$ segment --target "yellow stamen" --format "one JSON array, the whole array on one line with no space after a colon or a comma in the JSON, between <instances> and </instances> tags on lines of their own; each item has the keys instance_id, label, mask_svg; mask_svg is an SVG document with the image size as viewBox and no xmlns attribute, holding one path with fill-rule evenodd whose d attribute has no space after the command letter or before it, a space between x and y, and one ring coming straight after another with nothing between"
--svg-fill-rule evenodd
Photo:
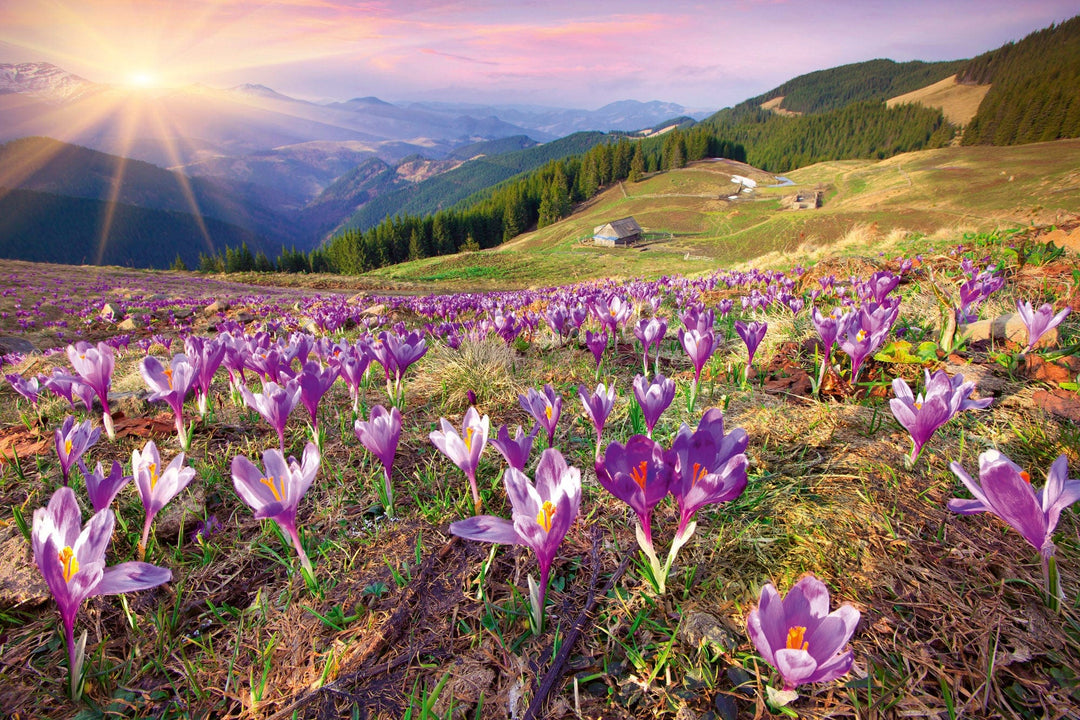
<instances>
[{"instance_id":1,"label":"yellow stamen","mask_svg":"<svg viewBox=\"0 0 1080 720\"><path fill-rule=\"evenodd\" d=\"M464 438L464 442L468 450L471 452L471 441L473 436L474 430L472 427L466 428L466 433Z\"/></svg>"},{"instance_id":2,"label":"yellow stamen","mask_svg":"<svg viewBox=\"0 0 1080 720\"><path fill-rule=\"evenodd\" d=\"M155 486L158 479L157 470L157 463L149 463L149 469L151 482L150 486L152 491Z\"/></svg>"},{"instance_id":3,"label":"yellow stamen","mask_svg":"<svg viewBox=\"0 0 1080 720\"><path fill-rule=\"evenodd\" d=\"M284 502L285 492L285 487L284 478L281 479L280 486L280 492L274 477L273 476L260 478L260 482L267 486L271 491L278 502Z\"/></svg>"},{"instance_id":4,"label":"yellow stamen","mask_svg":"<svg viewBox=\"0 0 1080 720\"><path fill-rule=\"evenodd\" d=\"M65 441L65 455L70 456L72 449L72 441L69 439Z\"/></svg>"},{"instance_id":5,"label":"yellow stamen","mask_svg":"<svg viewBox=\"0 0 1080 720\"><path fill-rule=\"evenodd\" d=\"M631 470L631 478L639 485L643 492L646 490L647 470L647 461L641 461L638 467Z\"/></svg>"},{"instance_id":6,"label":"yellow stamen","mask_svg":"<svg viewBox=\"0 0 1080 720\"><path fill-rule=\"evenodd\" d=\"M861 342L865 341L866 337L866 332L863 330L859 330L856 336L856 341L861 343Z\"/></svg>"},{"instance_id":7,"label":"yellow stamen","mask_svg":"<svg viewBox=\"0 0 1080 720\"><path fill-rule=\"evenodd\" d=\"M543 528L545 532L550 532L552 524L552 519L556 512L556 507L549 501L544 501L541 511L537 516L537 523Z\"/></svg>"},{"instance_id":8,"label":"yellow stamen","mask_svg":"<svg viewBox=\"0 0 1080 720\"><path fill-rule=\"evenodd\" d=\"M70 582L71 578L79 571L79 564L71 546L66 546L58 553L58 557L63 566L63 575L66 582Z\"/></svg>"},{"instance_id":9,"label":"yellow stamen","mask_svg":"<svg viewBox=\"0 0 1080 720\"><path fill-rule=\"evenodd\" d=\"M548 405L545 409L546 418L550 421L552 418L552 407Z\"/></svg>"},{"instance_id":10,"label":"yellow stamen","mask_svg":"<svg viewBox=\"0 0 1080 720\"><path fill-rule=\"evenodd\" d=\"M786 647L789 649L801 650L806 651L808 648L808 644L804 639L806 627L802 626L794 626L789 629L787 636Z\"/></svg>"},{"instance_id":11,"label":"yellow stamen","mask_svg":"<svg viewBox=\"0 0 1080 720\"><path fill-rule=\"evenodd\" d=\"M921 410L922 406L922 402L916 402L915 401L914 406L917 410Z\"/></svg>"}]
</instances>

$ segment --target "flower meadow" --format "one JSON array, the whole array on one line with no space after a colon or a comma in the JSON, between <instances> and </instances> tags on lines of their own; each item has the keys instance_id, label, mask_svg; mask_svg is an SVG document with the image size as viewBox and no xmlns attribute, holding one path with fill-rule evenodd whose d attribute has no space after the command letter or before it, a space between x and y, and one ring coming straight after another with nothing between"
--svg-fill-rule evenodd
<instances>
[{"instance_id":1,"label":"flower meadow","mask_svg":"<svg viewBox=\"0 0 1080 720\"><path fill-rule=\"evenodd\" d=\"M5 331L37 345L4 355L0 445L5 522L2 560L13 576L0 597L0 705L17 718L117 714L140 717L728 717L760 715L823 717L960 716L1063 717L1080 704L1080 542L1073 504L1080 499L1078 397L1077 259L1024 267L995 235L966 237L963 245L871 259L834 258L789 270L721 270L706 276L607 281L533 290L413 296L265 288L110 269L90 278L46 266L16 265L0 297Z\"/></svg>"}]
</instances>

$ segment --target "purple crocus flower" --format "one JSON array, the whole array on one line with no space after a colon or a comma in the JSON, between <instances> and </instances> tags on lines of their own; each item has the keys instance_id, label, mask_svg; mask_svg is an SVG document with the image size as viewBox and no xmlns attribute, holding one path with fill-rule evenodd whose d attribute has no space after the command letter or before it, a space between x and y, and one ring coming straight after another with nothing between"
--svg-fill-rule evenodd
<instances>
[{"instance_id":1,"label":"purple crocus flower","mask_svg":"<svg viewBox=\"0 0 1080 720\"><path fill-rule=\"evenodd\" d=\"M103 423L110 441L115 439L115 432L109 406L108 395L115 363L114 349L104 342L99 342L96 348L83 341L67 346L67 356L76 373L85 385L89 386L96 394L103 407Z\"/></svg>"},{"instance_id":2,"label":"purple crocus flower","mask_svg":"<svg viewBox=\"0 0 1080 720\"><path fill-rule=\"evenodd\" d=\"M991 399L976 401L968 399L975 386L972 382L964 383L962 374L952 378L943 370L938 370L932 375L925 370L925 394L914 395L906 382L900 378L894 379L892 385L896 397L890 400L890 407L895 418L911 435L913 446L908 459L910 463L916 462L924 445L935 432L961 410L984 408L990 404Z\"/></svg>"},{"instance_id":3,"label":"purple crocus flower","mask_svg":"<svg viewBox=\"0 0 1080 720\"><path fill-rule=\"evenodd\" d=\"M279 448L284 455L284 431L289 415L295 407L301 395L301 387L294 381L290 381L282 387L271 381L265 381L260 393L253 393L244 386L240 386L240 391L245 403L248 407L257 411L276 431L279 437Z\"/></svg>"},{"instance_id":4,"label":"purple crocus flower","mask_svg":"<svg viewBox=\"0 0 1080 720\"><path fill-rule=\"evenodd\" d=\"M852 384L856 383L863 361L880 348L892 327L899 313L899 299L894 302L864 305L857 310L840 334L839 343L842 350L850 356L852 365Z\"/></svg>"},{"instance_id":5,"label":"purple crocus flower","mask_svg":"<svg viewBox=\"0 0 1080 720\"><path fill-rule=\"evenodd\" d=\"M1080 499L1080 480L1069 479L1066 456L1062 454L1055 460L1047 474L1044 488L1034 491L1029 475L1003 454L995 450L988 450L979 456L979 481L975 481L957 462L950 463L950 468L973 495L973 499L953 499L948 502L949 510L965 515L986 512L994 514L1021 534L1040 554L1043 561L1044 581L1048 595L1058 602L1062 596L1061 589L1056 577L1055 546L1051 538L1063 510Z\"/></svg>"},{"instance_id":6,"label":"purple crocus flower","mask_svg":"<svg viewBox=\"0 0 1080 720\"><path fill-rule=\"evenodd\" d=\"M562 397L554 389L550 384L545 384L541 393L533 388L529 389L527 395L519 395L519 401L522 408L528 412L547 433L548 447L554 447L553 439L556 426L560 417L563 403Z\"/></svg>"},{"instance_id":7,"label":"purple crocus flower","mask_svg":"<svg viewBox=\"0 0 1080 720\"><path fill-rule=\"evenodd\" d=\"M596 434L595 454L594 461L600 461L600 440L605 423L613 408L615 393L614 385L608 388L602 383L597 386L595 392L590 395L583 384L578 387L579 396L581 400L586 414L593 426Z\"/></svg>"},{"instance_id":8,"label":"purple crocus flower","mask_svg":"<svg viewBox=\"0 0 1080 720\"><path fill-rule=\"evenodd\" d=\"M848 673L853 664L853 651L842 652L858 625L861 613L847 602L835 611L829 613L830 599L827 587L811 574L807 574L792 587L785 598L781 599L775 587L770 583L763 586L757 608L751 610L748 619L748 632L758 652L765 661L777 669L783 681L785 690L792 690L800 684L831 681Z\"/></svg>"},{"instance_id":9,"label":"purple crocus flower","mask_svg":"<svg viewBox=\"0 0 1080 720\"><path fill-rule=\"evenodd\" d=\"M474 510L478 514L482 506L476 479L476 474L480 457L487 443L490 421L486 414L481 418L475 407L469 407L464 416L461 436L446 419L440 418L441 431L434 431L429 434L430 441L464 472L469 480L474 503Z\"/></svg>"},{"instance_id":10,"label":"purple crocus flower","mask_svg":"<svg viewBox=\"0 0 1080 720\"><path fill-rule=\"evenodd\" d=\"M32 543L35 562L58 605L68 648L71 696L75 700L79 695L82 659L74 639L74 623L79 607L86 598L97 595L109 595L148 589L172 580L168 569L141 562L127 562L111 567L105 567L105 553L113 532L114 518L112 510L98 511L84 527L74 491L64 486L54 493L47 507L35 510L32 529Z\"/></svg>"},{"instance_id":11,"label":"purple crocus flower","mask_svg":"<svg viewBox=\"0 0 1080 720\"><path fill-rule=\"evenodd\" d=\"M607 332L602 332L594 333L590 330L586 330L586 345L592 353L594 357L596 365L596 371L599 375L599 369L601 364L604 351L607 347L609 338Z\"/></svg>"},{"instance_id":12,"label":"purple crocus flower","mask_svg":"<svg viewBox=\"0 0 1080 720\"><path fill-rule=\"evenodd\" d=\"M95 470L92 474L80 457L78 463L85 480L86 490L95 512L99 512L109 507L119 491L131 481L133 477L124 475L120 463L114 460L109 475L105 476L100 462L98 462Z\"/></svg>"},{"instance_id":13,"label":"purple crocus flower","mask_svg":"<svg viewBox=\"0 0 1080 720\"><path fill-rule=\"evenodd\" d=\"M670 405L674 398L676 387L674 381L662 375L658 374L650 384L643 375L637 375L633 383L635 397L643 413L649 437L661 415Z\"/></svg>"},{"instance_id":14,"label":"purple crocus flower","mask_svg":"<svg viewBox=\"0 0 1080 720\"><path fill-rule=\"evenodd\" d=\"M643 372L647 378L649 371L649 352L651 347L656 346L656 362L658 363L661 344L667 330L667 322L661 318L654 317L646 319L641 319L635 327L634 332L636 338L642 343L643 351Z\"/></svg>"},{"instance_id":15,"label":"purple crocus flower","mask_svg":"<svg viewBox=\"0 0 1080 720\"><path fill-rule=\"evenodd\" d=\"M735 321L735 327L736 331L745 343L748 353L747 374L753 362L754 356L760 344L766 333L768 326L766 322L758 321L753 321L746 323L739 321Z\"/></svg>"},{"instance_id":16,"label":"purple crocus flower","mask_svg":"<svg viewBox=\"0 0 1080 720\"><path fill-rule=\"evenodd\" d=\"M422 332L418 330L400 337L397 333L384 331L369 347L376 360L383 365L388 392L396 404L402 400L403 389L401 385L403 376L409 367L420 359L427 352L426 341ZM391 391L391 382L394 383Z\"/></svg>"},{"instance_id":17,"label":"purple crocus flower","mask_svg":"<svg viewBox=\"0 0 1080 720\"><path fill-rule=\"evenodd\" d=\"M302 371L296 379L301 391L300 400L309 413L313 430L317 428L317 413L318 405L325 393L331 388L338 376L338 369L331 367L324 367L316 360L303 363Z\"/></svg>"},{"instance_id":18,"label":"purple crocus flower","mask_svg":"<svg viewBox=\"0 0 1080 720\"><path fill-rule=\"evenodd\" d=\"M298 504L314 480L320 466L321 456L315 444L310 442L305 445L301 464L291 457L286 461L283 452L275 449L268 449L263 452L264 473L243 455L234 457L231 467L235 491L253 511L256 519L268 518L273 519L290 539L297 552L302 566L312 576L313 569L299 537L296 521Z\"/></svg>"},{"instance_id":19,"label":"purple crocus flower","mask_svg":"<svg viewBox=\"0 0 1080 720\"><path fill-rule=\"evenodd\" d=\"M665 464L661 446L649 437L642 435L633 435L624 446L617 442L610 443L605 450L603 462L597 462L595 467L600 484L610 493L630 506L638 516L640 532L639 543L644 539L643 548L648 547L647 553L652 551L651 528L651 514L656 505L668 494L671 477L670 467Z\"/></svg>"},{"instance_id":20,"label":"purple crocus flower","mask_svg":"<svg viewBox=\"0 0 1080 720\"><path fill-rule=\"evenodd\" d=\"M335 364L339 374L345 382L348 388L352 402L353 413L358 412L359 408L359 389L370 364L370 359L365 353L354 350L337 359L331 359L331 364Z\"/></svg>"},{"instance_id":21,"label":"purple crocus flower","mask_svg":"<svg viewBox=\"0 0 1080 720\"><path fill-rule=\"evenodd\" d=\"M210 340L197 336L188 336L184 341L186 354L195 368L195 381L197 407L200 417L207 413L210 387L214 376L224 360L227 349L226 342L220 339L216 340Z\"/></svg>"},{"instance_id":22,"label":"purple crocus flower","mask_svg":"<svg viewBox=\"0 0 1080 720\"><path fill-rule=\"evenodd\" d=\"M1024 351L1029 353L1045 333L1058 326L1071 311L1070 307L1066 307L1055 315L1049 303L1043 304L1037 311L1033 311L1032 306L1028 301L1017 301L1017 309L1028 335L1028 343Z\"/></svg>"},{"instance_id":23,"label":"purple crocus flower","mask_svg":"<svg viewBox=\"0 0 1080 720\"><path fill-rule=\"evenodd\" d=\"M747 483L745 451L748 443L747 433L739 427L724 435L724 416L719 408L711 408L703 416L695 432L683 423L670 449L664 457L672 469L670 492L677 500L680 512L680 519L673 546L672 558L677 550L676 546L684 543L693 532L693 518L697 510L706 505L729 501L741 495Z\"/></svg>"},{"instance_id":24,"label":"purple crocus flower","mask_svg":"<svg viewBox=\"0 0 1080 720\"><path fill-rule=\"evenodd\" d=\"M704 334L713 330L715 323L715 315L713 310L704 308L701 304L688 306L680 318L686 331L695 330L700 333ZM730 301L728 306L730 310Z\"/></svg>"},{"instance_id":25,"label":"purple crocus flower","mask_svg":"<svg viewBox=\"0 0 1080 720\"><path fill-rule=\"evenodd\" d=\"M41 387L41 383L37 377L32 377L27 379L16 373L11 373L4 376L18 394L27 400L35 407L37 406L38 397Z\"/></svg>"},{"instance_id":26,"label":"purple crocus flower","mask_svg":"<svg viewBox=\"0 0 1080 720\"><path fill-rule=\"evenodd\" d=\"M144 527L139 546L139 557L144 557L151 526L155 516L164 506L185 488L196 475L194 468L184 467L184 452L179 453L163 470L159 452L153 440L147 442L142 451L132 450L132 466L135 484L144 507L145 513Z\"/></svg>"},{"instance_id":27,"label":"purple crocus flower","mask_svg":"<svg viewBox=\"0 0 1080 720\"><path fill-rule=\"evenodd\" d=\"M468 539L489 542L527 545L535 551L540 571L540 583L535 587L530 579L530 599L533 610L533 627L538 634L543 628L543 610L550 573L558 548L579 512L581 496L580 470L568 466L558 449L548 448L542 454L535 474L535 486L524 473L511 466L504 474L504 481L512 507L512 521L488 515L479 515L451 524L450 533Z\"/></svg>"},{"instance_id":28,"label":"purple crocus flower","mask_svg":"<svg viewBox=\"0 0 1080 720\"><path fill-rule=\"evenodd\" d=\"M691 388L691 396L689 408L692 413L696 402L696 396L702 370L711 357L718 344L712 330L701 331L696 328L687 330L680 329L678 335L680 343L687 354L695 370L694 379Z\"/></svg>"},{"instance_id":29,"label":"purple crocus flower","mask_svg":"<svg viewBox=\"0 0 1080 720\"><path fill-rule=\"evenodd\" d=\"M139 367L142 377L152 392L148 399L152 402L163 400L173 409L176 431L181 447L186 452L189 448L189 436L186 430L183 415L183 407L186 396L195 380L195 369L185 354L176 354L166 369L154 356L149 356L142 359Z\"/></svg>"},{"instance_id":30,"label":"purple crocus flower","mask_svg":"<svg viewBox=\"0 0 1080 720\"><path fill-rule=\"evenodd\" d=\"M74 412L75 408L74 398L76 394L84 404L87 410L92 410L92 406L94 391L74 376L64 372L61 368L55 367L52 375L43 381L42 385L56 396L66 400Z\"/></svg>"},{"instance_id":31,"label":"purple crocus flower","mask_svg":"<svg viewBox=\"0 0 1080 720\"><path fill-rule=\"evenodd\" d=\"M845 313L837 307L832 313L826 316L822 315L817 307L813 307L811 314L812 321L821 339L821 343L824 348L824 353L817 383L819 390L824 380L825 372L828 367L832 351L838 336L846 333L846 327L852 317L850 313Z\"/></svg>"},{"instance_id":32,"label":"purple crocus flower","mask_svg":"<svg viewBox=\"0 0 1080 720\"><path fill-rule=\"evenodd\" d=\"M76 425L73 416L67 416L60 427L54 433L55 448L60 461L63 483L66 487L69 483L70 470L90 446L96 443L100 437L100 429L92 428L90 421L84 421Z\"/></svg>"},{"instance_id":33,"label":"purple crocus flower","mask_svg":"<svg viewBox=\"0 0 1080 720\"><path fill-rule=\"evenodd\" d=\"M504 458L509 466L523 472L528 462L534 440L540 428L538 424L527 435L519 424L516 429L515 435L511 438L508 426L504 424L500 426L497 435L490 440L491 444Z\"/></svg>"},{"instance_id":34,"label":"purple crocus flower","mask_svg":"<svg viewBox=\"0 0 1080 720\"><path fill-rule=\"evenodd\" d=\"M393 494L391 482L391 473L401 432L402 418L400 411L392 406L389 412L382 405L376 405L371 411L368 421L357 420L354 425L354 433L365 448L379 459L383 467L384 479L384 491L388 512L393 514Z\"/></svg>"}]
</instances>

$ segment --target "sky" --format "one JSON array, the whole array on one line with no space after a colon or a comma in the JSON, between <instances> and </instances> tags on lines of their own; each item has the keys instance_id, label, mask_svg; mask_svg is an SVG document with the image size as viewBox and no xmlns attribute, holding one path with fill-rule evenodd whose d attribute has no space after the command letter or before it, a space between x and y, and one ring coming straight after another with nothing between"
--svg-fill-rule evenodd
<instances>
[{"instance_id":1,"label":"sky","mask_svg":"<svg viewBox=\"0 0 1080 720\"><path fill-rule=\"evenodd\" d=\"M540 105L594 109L615 100L661 100L703 110L733 105L807 72L882 57L899 61L968 58L1078 13L1077 0L849 0L816 2L776 0L689 1L685 0L498 0L449 2L437 0L278 0L272 3L247 0L5 0L0 3L0 62L50 62L94 82L166 87L200 82L218 88L253 82L311 101L374 95L393 102L416 100Z\"/></svg>"}]
</instances>

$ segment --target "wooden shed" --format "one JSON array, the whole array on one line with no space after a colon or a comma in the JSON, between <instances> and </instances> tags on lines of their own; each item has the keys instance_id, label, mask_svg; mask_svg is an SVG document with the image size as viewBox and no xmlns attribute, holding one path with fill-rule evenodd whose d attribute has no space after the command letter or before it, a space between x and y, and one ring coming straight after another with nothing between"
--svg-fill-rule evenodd
<instances>
[{"instance_id":1,"label":"wooden shed","mask_svg":"<svg viewBox=\"0 0 1080 720\"><path fill-rule=\"evenodd\" d=\"M633 217L627 217L595 227L593 236L594 244L611 247L620 246L629 246L641 240L642 229Z\"/></svg>"}]
</instances>

